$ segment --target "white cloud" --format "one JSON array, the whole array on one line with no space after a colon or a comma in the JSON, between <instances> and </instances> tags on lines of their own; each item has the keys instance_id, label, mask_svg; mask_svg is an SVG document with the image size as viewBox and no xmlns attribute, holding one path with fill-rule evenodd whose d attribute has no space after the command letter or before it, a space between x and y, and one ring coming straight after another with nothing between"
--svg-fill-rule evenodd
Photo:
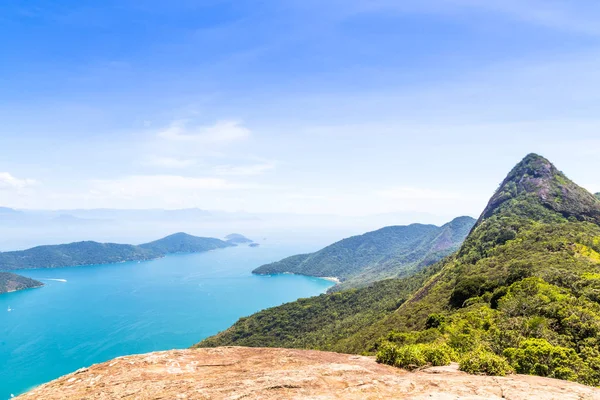
<instances>
[{"instance_id":1,"label":"white cloud","mask_svg":"<svg viewBox=\"0 0 600 400\"><path fill-rule=\"evenodd\" d=\"M454 193L414 187L396 187L379 191L377 194L382 197L400 200L438 200L457 199L461 197L458 194Z\"/></svg>"},{"instance_id":2,"label":"white cloud","mask_svg":"<svg viewBox=\"0 0 600 400\"><path fill-rule=\"evenodd\" d=\"M30 179L20 179L15 177L7 172L0 172L0 190L20 190L28 188L37 184L37 181Z\"/></svg>"},{"instance_id":3,"label":"white cloud","mask_svg":"<svg viewBox=\"0 0 600 400\"><path fill-rule=\"evenodd\" d=\"M90 193L96 196L101 196L131 198L154 196L159 198L166 194L176 194L184 196L187 193L199 191L215 191L250 188L253 185L232 183L223 179L206 177L207 178L189 177L174 175L135 175L113 180L97 180L92 182L92 188Z\"/></svg>"},{"instance_id":4,"label":"white cloud","mask_svg":"<svg viewBox=\"0 0 600 400\"><path fill-rule=\"evenodd\" d=\"M169 127L157 133L158 137L169 141L194 143L199 144L228 144L246 139L251 135L251 131L238 121L226 120L217 122L209 126L200 126L190 127L188 120L178 120L172 122Z\"/></svg>"},{"instance_id":5,"label":"white cloud","mask_svg":"<svg viewBox=\"0 0 600 400\"><path fill-rule=\"evenodd\" d=\"M214 167L214 172L218 175L244 176L259 175L275 167L275 163L271 162L264 162L266 163L261 163L249 165L240 165L236 166L230 165L222 165Z\"/></svg>"},{"instance_id":6,"label":"white cloud","mask_svg":"<svg viewBox=\"0 0 600 400\"><path fill-rule=\"evenodd\" d=\"M150 157L147 162L148 165L156 166L160 167L169 168L186 168L197 164L197 161L193 159L180 158L174 157Z\"/></svg>"}]
</instances>

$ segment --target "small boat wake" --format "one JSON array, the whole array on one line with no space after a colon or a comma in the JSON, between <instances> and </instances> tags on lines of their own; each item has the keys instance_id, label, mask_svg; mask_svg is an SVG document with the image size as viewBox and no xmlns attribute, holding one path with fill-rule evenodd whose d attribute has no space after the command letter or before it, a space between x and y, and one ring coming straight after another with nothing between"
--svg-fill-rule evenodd
<instances>
[{"instance_id":1,"label":"small boat wake","mask_svg":"<svg viewBox=\"0 0 600 400\"><path fill-rule=\"evenodd\" d=\"M66 283L67 281L66 279L50 278L39 278L42 280L53 281Z\"/></svg>"}]
</instances>

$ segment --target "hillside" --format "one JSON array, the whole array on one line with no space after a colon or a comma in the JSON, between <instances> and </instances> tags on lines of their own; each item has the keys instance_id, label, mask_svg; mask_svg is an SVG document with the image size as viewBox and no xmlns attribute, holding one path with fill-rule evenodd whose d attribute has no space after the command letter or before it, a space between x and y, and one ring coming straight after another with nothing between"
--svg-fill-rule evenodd
<instances>
[{"instance_id":1,"label":"hillside","mask_svg":"<svg viewBox=\"0 0 600 400\"><path fill-rule=\"evenodd\" d=\"M294 347L326 348L349 353L378 353L379 361L403 367L413 367L429 362L435 353L437 361L461 360L461 368L476 373L502 374L511 371L577 381L591 385L600 385L600 219L600 201L570 180L543 157L531 153L511 171L492 198L458 253L410 278L389 281L385 284L397 289L383 292L379 283L358 291L348 291L296 302L264 311L239 321L227 331L201 342L198 346L241 344L271 346L290 345ZM325 319L332 320L328 330L322 330L317 341L304 342L305 333L297 326ZM330 309L329 305L339 299L349 299L339 306L345 313ZM353 312L349 310L359 292L362 301ZM391 307L395 299L401 305L396 310ZM379 303L391 305L387 311Z\"/></svg>"},{"instance_id":2,"label":"hillside","mask_svg":"<svg viewBox=\"0 0 600 400\"><path fill-rule=\"evenodd\" d=\"M430 225L414 224L407 226L392 226L342 240L314 253L291 256L278 262L261 266L252 272L256 274L292 273L320 277L338 277L342 282L336 289L358 287L387 278L406 276L438 261L457 250L475 223L475 219L468 217L459 217L441 227Z\"/></svg>"},{"instance_id":3,"label":"hillside","mask_svg":"<svg viewBox=\"0 0 600 400\"><path fill-rule=\"evenodd\" d=\"M598 193L596 193L595 196L597 198L600 200L600 192Z\"/></svg>"},{"instance_id":4,"label":"hillside","mask_svg":"<svg viewBox=\"0 0 600 400\"><path fill-rule=\"evenodd\" d=\"M25 277L11 273L5 272L0 272L0 294L26 289L40 287L44 285L41 282Z\"/></svg>"},{"instance_id":5,"label":"hillside","mask_svg":"<svg viewBox=\"0 0 600 400\"><path fill-rule=\"evenodd\" d=\"M177 233L155 241L137 246L160 254L185 253L191 253L208 251L233 246L235 245L215 238L198 237L183 233Z\"/></svg>"},{"instance_id":6,"label":"hillside","mask_svg":"<svg viewBox=\"0 0 600 400\"><path fill-rule=\"evenodd\" d=\"M64 267L116 263L130 261L144 261L158 258L168 254L182 252L199 252L228 247L233 245L218 239L197 237L182 233L178 233L156 241L137 246L126 244L100 243L88 241L57 245L38 246L27 250L6 252L0 253L0 270L7 271L23 269Z\"/></svg>"},{"instance_id":7,"label":"hillside","mask_svg":"<svg viewBox=\"0 0 600 400\"><path fill-rule=\"evenodd\" d=\"M253 242L252 240L240 234L236 233L228 234L225 238L228 243L231 243L236 245L239 244L249 244Z\"/></svg>"},{"instance_id":8,"label":"hillside","mask_svg":"<svg viewBox=\"0 0 600 400\"><path fill-rule=\"evenodd\" d=\"M453 399L494 400L506 399L591 400L600 398L600 390L573 383L538 377L515 375L504 377L474 376L457 371L455 365L427 369L413 373L376 363L372 358L314 351L280 349L220 348L197 350L177 350L122 357L83 369L33 389L16 399L68 400L93 399L251 399L273 400L294 399L346 399L350 400L385 399Z\"/></svg>"}]
</instances>

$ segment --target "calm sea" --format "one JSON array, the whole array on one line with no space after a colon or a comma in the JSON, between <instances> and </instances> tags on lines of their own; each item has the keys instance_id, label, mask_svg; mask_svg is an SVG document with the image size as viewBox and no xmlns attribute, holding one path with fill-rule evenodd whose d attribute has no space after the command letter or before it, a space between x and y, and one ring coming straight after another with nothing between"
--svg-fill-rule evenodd
<instances>
[{"instance_id":1,"label":"calm sea","mask_svg":"<svg viewBox=\"0 0 600 400\"><path fill-rule=\"evenodd\" d=\"M264 245L257 248L242 246L198 254L173 255L154 261L55 269L27 270L18 273L43 281L46 287L0 295L0 400L8 399L35 386L86 366L123 355L178 348L185 348L228 327L240 317L302 297L314 296L326 291L333 283L321 279L290 275L266 276L255 276L250 273L255 267L297 253L294 249Z\"/></svg>"}]
</instances>

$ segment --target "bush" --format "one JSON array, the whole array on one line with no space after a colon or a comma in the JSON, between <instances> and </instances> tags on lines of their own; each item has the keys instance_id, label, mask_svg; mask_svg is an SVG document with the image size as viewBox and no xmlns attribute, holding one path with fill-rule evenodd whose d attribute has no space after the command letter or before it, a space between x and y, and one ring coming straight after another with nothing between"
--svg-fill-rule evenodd
<instances>
[{"instance_id":1,"label":"bush","mask_svg":"<svg viewBox=\"0 0 600 400\"><path fill-rule=\"evenodd\" d=\"M460 359L459 366L459 370L472 374L477 374L497 376L504 376L513 371L506 359L493 353L481 348L466 354Z\"/></svg>"},{"instance_id":2,"label":"bush","mask_svg":"<svg viewBox=\"0 0 600 400\"><path fill-rule=\"evenodd\" d=\"M487 283L485 278L481 277L467 277L469 278L458 279L456 284L451 295L450 302L454 307L459 308L463 307L464 302L470 298L478 296L485 292L485 287Z\"/></svg>"},{"instance_id":3,"label":"bush","mask_svg":"<svg viewBox=\"0 0 600 400\"><path fill-rule=\"evenodd\" d=\"M577 372L582 366L581 360L574 349L551 345L546 339L529 339L524 341L518 348L508 348L503 352L517 373L523 374L536 375L561 379L572 380L576 380L578 375Z\"/></svg>"},{"instance_id":4,"label":"bush","mask_svg":"<svg viewBox=\"0 0 600 400\"><path fill-rule=\"evenodd\" d=\"M458 358L454 350L445 344L419 344L400 346L389 342L383 344L377 354L377 362L409 370L413 370L427 365L438 366L447 365Z\"/></svg>"},{"instance_id":5,"label":"bush","mask_svg":"<svg viewBox=\"0 0 600 400\"><path fill-rule=\"evenodd\" d=\"M446 344L431 344L422 346L422 351L425 356L426 361L433 366L438 366L449 365L453 361L458 361L458 355L451 347Z\"/></svg>"},{"instance_id":6,"label":"bush","mask_svg":"<svg viewBox=\"0 0 600 400\"><path fill-rule=\"evenodd\" d=\"M439 314L430 314L427 319L426 324L426 329L437 328L443 323L445 319L443 315Z\"/></svg>"}]
</instances>

